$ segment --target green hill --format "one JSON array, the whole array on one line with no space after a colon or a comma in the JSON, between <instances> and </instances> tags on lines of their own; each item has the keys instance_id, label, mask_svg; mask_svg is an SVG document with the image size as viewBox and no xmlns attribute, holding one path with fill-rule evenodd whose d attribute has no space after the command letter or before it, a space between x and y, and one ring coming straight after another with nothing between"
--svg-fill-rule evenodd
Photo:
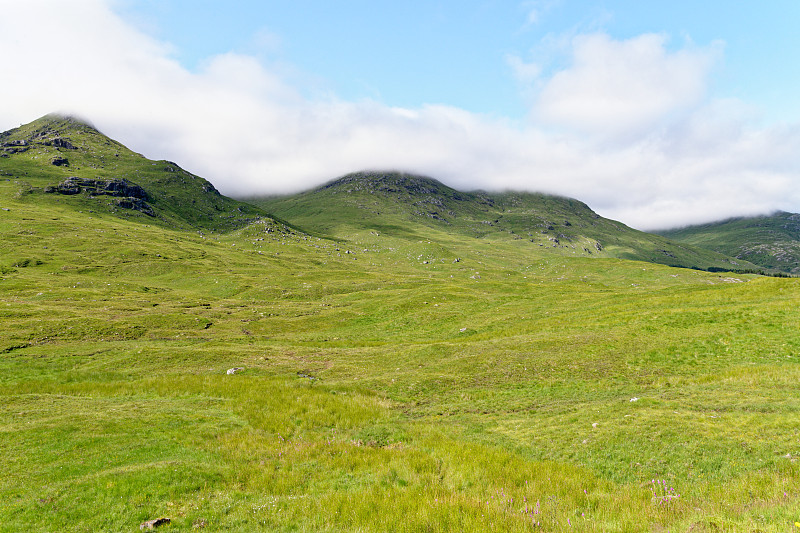
<instances>
[{"instance_id":1,"label":"green hill","mask_svg":"<svg viewBox=\"0 0 800 533\"><path fill-rule=\"evenodd\" d=\"M199 229L173 200L157 195L154 182L163 177L162 191L181 193L168 171L145 172L153 163L129 154L129 165L101 164L87 136L88 152L4 139L0 205L0 531L139 531L158 518L170 519L158 530L254 532L581 531L790 531L800 519L800 371L798 335L800 280L679 269L581 252L579 234L604 222L577 201L533 195L464 195L426 181L398 182L375 207L389 213L381 230L367 208L341 201L354 193L326 191L350 220L316 203L333 238L286 230L267 217L211 218L213 232ZM51 158L64 156L78 179L112 181L103 189L132 195L44 192L49 187L90 187L83 182L68 183ZM201 180L185 176L184 202L217 202ZM109 203L120 198L141 198L157 216ZM361 203L383 198L370 192Z\"/></svg>"},{"instance_id":2,"label":"green hill","mask_svg":"<svg viewBox=\"0 0 800 533\"><path fill-rule=\"evenodd\" d=\"M800 273L800 214L778 212L767 216L733 218L723 221L662 231L658 233L671 239L738 258L755 264L765 268L796 275Z\"/></svg>"},{"instance_id":3,"label":"green hill","mask_svg":"<svg viewBox=\"0 0 800 533\"><path fill-rule=\"evenodd\" d=\"M119 216L177 228L192 228L206 231L227 230L244 225L258 218L267 218L265 213L251 205L233 200L220 194L211 183L182 169L174 162L149 160L102 134L84 120L58 115L48 115L33 122L0 134L0 178L13 179L19 186L19 195L36 197L34 201L55 204L64 203L84 210L111 213Z\"/></svg>"},{"instance_id":4,"label":"green hill","mask_svg":"<svg viewBox=\"0 0 800 533\"><path fill-rule=\"evenodd\" d=\"M282 218L290 220L309 231L342 239L366 231L381 232L389 236L419 239L436 235L437 239L468 238L516 248L517 253L532 252L541 247L562 255L622 258L690 268L736 270L756 267L750 263L632 229L621 223L600 217L585 204L577 200L543 194L510 192L497 194L482 192L460 192L430 178L394 172L361 172L344 176L316 189L292 196L255 199L249 201Z\"/></svg>"}]
</instances>

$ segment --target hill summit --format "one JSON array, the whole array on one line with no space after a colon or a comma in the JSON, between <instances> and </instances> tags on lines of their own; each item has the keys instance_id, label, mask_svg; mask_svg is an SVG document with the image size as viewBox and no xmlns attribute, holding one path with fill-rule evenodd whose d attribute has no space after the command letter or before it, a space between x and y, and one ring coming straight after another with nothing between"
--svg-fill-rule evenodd
<instances>
[{"instance_id":1,"label":"hill summit","mask_svg":"<svg viewBox=\"0 0 800 533\"><path fill-rule=\"evenodd\" d=\"M425 176L395 171L382 172L378 171L363 171L345 175L321 186L318 190L328 190L343 189L349 193L363 191L375 193L394 194L406 194L413 196L433 195L453 198L462 201L468 200L470 195L462 193L443 184L438 180Z\"/></svg>"},{"instance_id":2,"label":"hill summit","mask_svg":"<svg viewBox=\"0 0 800 533\"><path fill-rule=\"evenodd\" d=\"M268 215L257 207L222 196L210 182L183 169L175 163L164 160L150 160L103 134L87 121L71 116L49 114L28 124L0 133L0 175L19 181L21 193L46 201L65 203L83 209L109 212L121 217L136 219L178 228L192 228L211 231L231 229Z\"/></svg>"},{"instance_id":3,"label":"hill summit","mask_svg":"<svg viewBox=\"0 0 800 533\"><path fill-rule=\"evenodd\" d=\"M425 238L436 232L506 244L517 241L514 246L528 246L531 250L545 248L554 253L562 254L624 258L684 267L731 270L755 267L748 262L733 260L720 254L671 241L663 237L635 230L621 223L601 217L584 203L575 199L538 193L520 192L491 193L483 191L459 191L429 177L393 171L362 171L340 177L320 187L295 195L250 200L255 204L312 232L345 239L364 231L378 231L409 239Z\"/></svg>"},{"instance_id":4,"label":"hill summit","mask_svg":"<svg viewBox=\"0 0 800 533\"><path fill-rule=\"evenodd\" d=\"M493 201L476 194L464 193L445 185L438 180L425 176L395 171L363 171L345 175L316 189L315 194L324 195L343 195L353 199L362 197L375 196L391 203L402 204L401 212L407 211L414 217L425 217L445 223L452 223L455 218L469 214L475 216L477 212L486 213Z\"/></svg>"}]
</instances>

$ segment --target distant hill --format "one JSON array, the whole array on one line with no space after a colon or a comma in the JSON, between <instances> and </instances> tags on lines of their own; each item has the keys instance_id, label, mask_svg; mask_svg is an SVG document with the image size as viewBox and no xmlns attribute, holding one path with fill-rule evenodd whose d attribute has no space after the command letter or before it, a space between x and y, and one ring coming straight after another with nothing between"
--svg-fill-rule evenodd
<instances>
[{"instance_id":1,"label":"distant hill","mask_svg":"<svg viewBox=\"0 0 800 533\"><path fill-rule=\"evenodd\" d=\"M776 252L773 238L770 253L751 247L745 255L737 249L726 252L740 259L727 258L723 249L713 251L633 229L602 217L578 200L541 194L512 192L496 193L458 191L428 177L395 172L362 172L350 174L299 195L238 201L221 195L209 181L184 170L174 162L150 160L107 137L86 121L63 115L50 115L0 134L0 177L15 182L20 199L110 215L173 228L206 231L229 231L257 221L286 229L287 221L317 235L348 240L360 232L370 232L410 241L430 240L452 241L456 249L467 250L474 238L518 255L535 251L559 254L623 258L697 269L744 270L759 268L749 261L767 254L781 259L787 256L788 244ZM763 267L776 268L770 263L760 262Z\"/></svg>"},{"instance_id":2,"label":"distant hill","mask_svg":"<svg viewBox=\"0 0 800 533\"><path fill-rule=\"evenodd\" d=\"M793 274L800 274L800 215L786 212L777 212L772 215L730 219L712 223L668 230L657 232L661 235L682 242L718 252L751 262L765 268Z\"/></svg>"},{"instance_id":3,"label":"distant hill","mask_svg":"<svg viewBox=\"0 0 800 533\"><path fill-rule=\"evenodd\" d=\"M173 162L149 160L102 134L90 124L72 116L48 115L30 123L0 134L0 178L17 180L21 194L43 201L66 203L81 209L112 213L121 217L136 219L177 228L191 228L210 231L232 229L267 215L260 208L222 196L210 182L184 170Z\"/></svg>"},{"instance_id":4,"label":"distant hill","mask_svg":"<svg viewBox=\"0 0 800 533\"><path fill-rule=\"evenodd\" d=\"M548 249L553 252L640 260L667 265L705 269L714 268L733 270L755 268L753 264L629 228L623 224L600 216L579 200L541 194L515 192L495 193L458 191L428 177L395 172L381 172L376 171L349 174L315 189L291 196L250 199L250 201L279 217L289 220L308 231L344 239L362 230L378 231L411 239L424 238L432 230L468 237L498 241L520 241L520 245Z\"/></svg>"}]
</instances>

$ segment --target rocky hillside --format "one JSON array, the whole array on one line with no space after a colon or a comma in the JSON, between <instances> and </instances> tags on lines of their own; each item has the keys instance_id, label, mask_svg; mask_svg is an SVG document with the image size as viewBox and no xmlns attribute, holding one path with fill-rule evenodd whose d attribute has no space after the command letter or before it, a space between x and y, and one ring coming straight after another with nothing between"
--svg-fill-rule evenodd
<instances>
[{"instance_id":1,"label":"rocky hillside","mask_svg":"<svg viewBox=\"0 0 800 533\"><path fill-rule=\"evenodd\" d=\"M182 169L174 162L150 160L102 134L90 124L72 116L48 115L35 121L0 134L0 177L17 181L21 195L29 196L31 200L67 203L83 210L112 213L118 216L179 228L192 228L208 231L232 229L268 215L258 208L223 196L206 180Z\"/></svg>"},{"instance_id":2,"label":"rocky hillside","mask_svg":"<svg viewBox=\"0 0 800 533\"><path fill-rule=\"evenodd\" d=\"M660 234L675 240L718 252L757 264L762 267L796 275L800 274L800 215L786 212L777 212L771 215L741 218L734 218L718 222L663 231Z\"/></svg>"},{"instance_id":3,"label":"rocky hillside","mask_svg":"<svg viewBox=\"0 0 800 533\"><path fill-rule=\"evenodd\" d=\"M252 199L253 203L312 232L343 238L363 230L382 232L411 239L427 238L433 231L501 242L519 241L515 245L538 249L544 248L556 253L625 258L683 267L731 269L756 268L752 264L630 228L621 223L601 217L582 202L574 199L541 194L516 192L498 193L457 191L432 178L404 173L375 171L349 174L315 189L292 196Z\"/></svg>"}]
</instances>

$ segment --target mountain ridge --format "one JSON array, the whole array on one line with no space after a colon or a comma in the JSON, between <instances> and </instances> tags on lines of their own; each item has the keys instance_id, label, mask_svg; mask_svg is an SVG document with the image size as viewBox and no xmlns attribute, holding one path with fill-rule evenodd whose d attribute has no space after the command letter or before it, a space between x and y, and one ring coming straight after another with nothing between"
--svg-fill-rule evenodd
<instances>
[{"instance_id":1,"label":"mountain ridge","mask_svg":"<svg viewBox=\"0 0 800 533\"><path fill-rule=\"evenodd\" d=\"M22 126L0 133L0 174L19 181L21 193L54 202L66 202L77 207L179 228L206 231L223 231L239 227L255 220L271 218L255 206L222 196L209 181L185 170L175 163L167 160L150 160L103 134L88 121L68 115L50 114Z\"/></svg>"},{"instance_id":2,"label":"mountain ridge","mask_svg":"<svg viewBox=\"0 0 800 533\"><path fill-rule=\"evenodd\" d=\"M247 224L248 216L182 173L175 164L119 154L102 137L77 132L55 146L38 143L0 159L0 387L4 461L0 487L1 531L130 531L169 519L171 530L286 531L709 531L786 531L797 518L800 481L797 426L800 280L683 270L610 256L653 246L678 255L678 244L652 238L601 217L579 201L530 193L458 193L427 180L379 176L356 192L357 179L294 201L299 214L330 228L341 240L271 231L270 218ZM180 201L191 200L224 209L210 224L214 235L189 223ZM152 216L111 205L122 198L139 198L155 209ZM53 157L65 157L70 165L52 165Z\"/></svg>"},{"instance_id":3,"label":"mountain ridge","mask_svg":"<svg viewBox=\"0 0 800 533\"><path fill-rule=\"evenodd\" d=\"M365 230L384 230L396 235L418 238L432 229L481 239L526 241L531 246L548 248L560 253L640 260L672 266L728 270L757 268L749 262L733 260L720 254L674 242L663 237L635 230L619 222L603 218L580 200L547 194L513 191L494 193L483 191L459 191L430 177L395 171L372 171L350 173L299 194L264 198L250 198L249 201L282 218L290 220L309 231L341 238Z\"/></svg>"},{"instance_id":4,"label":"mountain ridge","mask_svg":"<svg viewBox=\"0 0 800 533\"><path fill-rule=\"evenodd\" d=\"M101 133L89 121L73 116L51 114L0 134L0 173L17 181L22 196L170 227L203 231L229 231L261 220L283 231L306 230L309 234L344 240L363 230L378 231L407 240L433 238L479 239L503 247L514 246L523 254L546 249L548 253L630 259L681 267L723 270L756 270L754 263L676 242L657 235L641 232L598 215L587 204L575 199L537 193L513 191L491 193L484 191L459 191L431 177L396 171L364 171L347 174L298 195L237 201L220 194L212 183L183 169L176 163L164 160L150 160Z\"/></svg>"},{"instance_id":5,"label":"mountain ridge","mask_svg":"<svg viewBox=\"0 0 800 533\"><path fill-rule=\"evenodd\" d=\"M656 233L675 240L749 261L761 267L795 275L800 274L800 215L783 211L776 211L770 214L751 217L734 217L714 222L659 231Z\"/></svg>"}]
</instances>

